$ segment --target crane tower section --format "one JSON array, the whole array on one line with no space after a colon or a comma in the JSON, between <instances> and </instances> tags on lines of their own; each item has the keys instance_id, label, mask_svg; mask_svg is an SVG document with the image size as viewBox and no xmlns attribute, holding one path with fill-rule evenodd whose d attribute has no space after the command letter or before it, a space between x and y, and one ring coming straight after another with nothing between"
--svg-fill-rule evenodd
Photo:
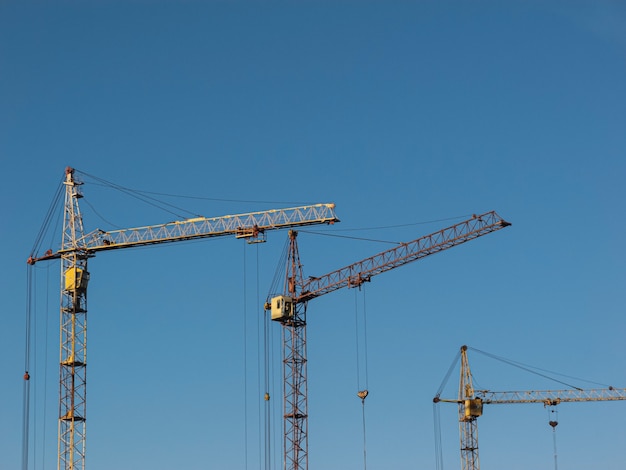
<instances>
[{"instance_id":1,"label":"crane tower section","mask_svg":"<svg viewBox=\"0 0 626 470\"><path fill-rule=\"evenodd\" d=\"M76 249L76 240L83 236L83 223L78 202L82 195L79 190L81 184L73 180L73 172L66 171L63 233L62 242L61 268L62 274L61 297L60 330L59 429L58 465L60 469L70 469L83 470L85 463L86 380L87 352L86 336L87 328L87 288L89 277L87 269L88 254Z\"/></svg>"}]
</instances>

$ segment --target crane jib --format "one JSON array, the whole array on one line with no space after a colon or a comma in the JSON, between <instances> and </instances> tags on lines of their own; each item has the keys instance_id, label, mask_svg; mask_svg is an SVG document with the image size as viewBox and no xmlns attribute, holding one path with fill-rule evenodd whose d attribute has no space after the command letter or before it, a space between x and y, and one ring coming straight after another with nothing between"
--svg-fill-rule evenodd
<instances>
[{"instance_id":1,"label":"crane jib","mask_svg":"<svg viewBox=\"0 0 626 470\"><path fill-rule=\"evenodd\" d=\"M556 404L566 402L610 401L626 400L626 389L610 387L603 389L579 389L532 391L511 391L503 392L481 391L476 391L476 396L482 399L483 403L488 404L502 404L531 403Z\"/></svg>"},{"instance_id":2,"label":"crane jib","mask_svg":"<svg viewBox=\"0 0 626 470\"><path fill-rule=\"evenodd\" d=\"M314 298L344 287L357 287L365 282L369 282L373 276L439 252L509 226L512 225L500 217L494 210L480 215L475 215L470 219L417 239L385 251L322 276L309 279L302 285L301 294L296 298L297 302L305 302Z\"/></svg>"},{"instance_id":3,"label":"crane jib","mask_svg":"<svg viewBox=\"0 0 626 470\"><path fill-rule=\"evenodd\" d=\"M62 254L74 252L92 253L110 250L199 239L233 235L238 238L256 238L267 231L321 224L331 225L340 221L334 212L335 206L332 202L311 205L210 218L199 217L163 224L110 231L98 229L86 234L75 240L73 246L63 248L53 253L50 249L43 257L30 257L28 263L33 265L36 261L58 259Z\"/></svg>"}]
</instances>

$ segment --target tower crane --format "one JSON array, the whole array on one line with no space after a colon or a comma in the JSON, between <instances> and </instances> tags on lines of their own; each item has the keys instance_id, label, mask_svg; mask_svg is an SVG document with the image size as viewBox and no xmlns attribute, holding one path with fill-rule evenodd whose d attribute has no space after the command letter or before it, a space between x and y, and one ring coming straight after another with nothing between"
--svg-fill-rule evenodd
<instances>
[{"instance_id":1,"label":"tower crane","mask_svg":"<svg viewBox=\"0 0 626 470\"><path fill-rule=\"evenodd\" d=\"M484 404L513 404L538 403L547 406L555 406L561 403L572 402L611 401L626 400L626 388L582 389L577 388L560 390L515 391L497 392L485 390L474 390L472 376L467 355L467 346L463 345L460 350L460 378L458 399L441 399L439 393L433 398L434 403L445 402L458 404L462 470L479 470L477 418L481 416ZM554 427L559 423L551 420L550 425Z\"/></svg>"},{"instance_id":2,"label":"tower crane","mask_svg":"<svg viewBox=\"0 0 626 470\"><path fill-rule=\"evenodd\" d=\"M80 188L83 183L74 178L75 170L67 166L64 179L65 191L63 229L61 247L56 253L49 249L42 257L32 252L27 262L31 265L46 260L61 259L60 352L60 398L58 428L58 470L85 470L86 382L87 358L86 342L87 330L87 289L89 278L88 259L103 251L231 235L251 241L264 241L265 231L319 224L333 224L339 221L334 211L334 204L329 203L209 218L199 217L163 224L112 231L95 230L85 234L78 200L83 197Z\"/></svg>"},{"instance_id":3,"label":"tower crane","mask_svg":"<svg viewBox=\"0 0 626 470\"><path fill-rule=\"evenodd\" d=\"M308 421L306 337L306 314L308 301L345 287L352 288L360 286L374 276L512 225L501 217L493 211L479 215L475 215L470 219L398 246L318 277L304 278L297 244L297 232L290 229L286 273L282 296L278 294L265 303L265 310L271 310L271 319L282 324L283 362L283 422L284 468L290 470L308 470Z\"/></svg>"}]
</instances>

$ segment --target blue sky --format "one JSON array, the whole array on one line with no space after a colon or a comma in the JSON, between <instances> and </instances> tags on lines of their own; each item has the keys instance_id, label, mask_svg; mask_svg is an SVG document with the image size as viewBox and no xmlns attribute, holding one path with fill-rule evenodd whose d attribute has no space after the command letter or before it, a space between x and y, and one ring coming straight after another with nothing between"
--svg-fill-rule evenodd
<instances>
[{"instance_id":1,"label":"blue sky","mask_svg":"<svg viewBox=\"0 0 626 470\"><path fill-rule=\"evenodd\" d=\"M127 188L159 193L158 198L197 214L216 216L318 202L336 202L340 225L300 231L299 244L305 275L320 275L389 248L391 242L412 240L480 212L495 210L514 225L507 229L377 277L361 291L342 290L311 301L308 308L309 468L350 470L363 468L363 425L358 391L365 361L356 319L367 319L367 399L365 407L368 469L435 468L432 399L461 344L498 355L589 381L576 384L626 386L623 356L626 254L623 242L626 162L626 5L617 1L341 1L337 2L133 1L8 1L0 3L0 154L4 174L1 241L4 248L1 327L2 369L0 446L1 468L20 468L26 293L26 261L66 165ZM271 231L266 244L249 246L230 238L100 254L90 262L87 463L89 469L263 469L262 395L261 310L288 234ZM58 390L58 262L35 266L36 305L33 320L31 469L56 469ZM487 408L479 424L480 457L484 468L553 468L553 435L541 404ZM557 441L559 466L570 469L623 468L624 402L560 405ZM119 195L86 175L83 210L86 229L138 226L171 221L172 214ZM557 388L561 386L472 354L475 379L491 390ZM272 323L272 468L280 468L280 327ZM459 467L456 407L441 405L444 468ZM454 373L444 395L454 398L458 377ZM61 230L45 239L55 249Z\"/></svg>"}]
</instances>

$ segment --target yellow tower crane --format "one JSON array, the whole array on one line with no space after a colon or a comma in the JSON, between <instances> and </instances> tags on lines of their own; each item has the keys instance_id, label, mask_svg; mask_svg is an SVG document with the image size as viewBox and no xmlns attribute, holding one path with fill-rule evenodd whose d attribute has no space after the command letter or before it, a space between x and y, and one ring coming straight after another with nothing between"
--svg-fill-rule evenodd
<instances>
[{"instance_id":1,"label":"yellow tower crane","mask_svg":"<svg viewBox=\"0 0 626 470\"><path fill-rule=\"evenodd\" d=\"M284 412L283 426L284 466L286 470L308 470L308 413L306 339L306 313L308 301L345 287L351 288L359 287L374 276L462 244L512 225L492 211L474 216L467 220L414 240L400 244L396 247L318 277L304 278L297 243L297 231L290 230L285 280L282 295L269 296L264 308L271 311L271 319L282 324L283 348L283 383L284 395L283 402ZM368 393L365 389L357 395L363 400Z\"/></svg>"},{"instance_id":2,"label":"yellow tower crane","mask_svg":"<svg viewBox=\"0 0 626 470\"><path fill-rule=\"evenodd\" d=\"M231 235L251 241L264 241L265 231L320 224L333 224L339 221L334 211L334 204L329 203L209 218L199 217L163 224L111 231L96 230L88 233L84 232L79 200L83 197L80 188L83 183L75 179L75 169L68 167L65 171L64 185L65 191L63 228L61 248L57 251L48 250L42 257L33 252L28 259L29 266L44 260L61 259L60 352L60 398L58 437L58 470L84 470L86 447L86 381L87 359L86 339L87 335L87 290L89 278L88 259L103 251ZM25 380L29 378L27 370Z\"/></svg>"},{"instance_id":3,"label":"yellow tower crane","mask_svg":"<svg viewBox=\"0 0 626 470\"><path fill-rule=\"evenodd\" d=\"M462 470L480 470L478 451L478 436L477 419L483 414L483 404L513 404L536 403L546 406L555 406L561 403L572 402L611 401L626 400L626 388L581 389L576 388L560 390L516 391L497 392L485 390L474 390L472 376L467 355L468 346L463 345L460 350L460 378L458 399L443 399L437 394L433 400L434 403L445 402L458 404L459 412L459 424ZM550 420L550 424L553 428L559 423Z\"/></svg>"}]
</instances>

